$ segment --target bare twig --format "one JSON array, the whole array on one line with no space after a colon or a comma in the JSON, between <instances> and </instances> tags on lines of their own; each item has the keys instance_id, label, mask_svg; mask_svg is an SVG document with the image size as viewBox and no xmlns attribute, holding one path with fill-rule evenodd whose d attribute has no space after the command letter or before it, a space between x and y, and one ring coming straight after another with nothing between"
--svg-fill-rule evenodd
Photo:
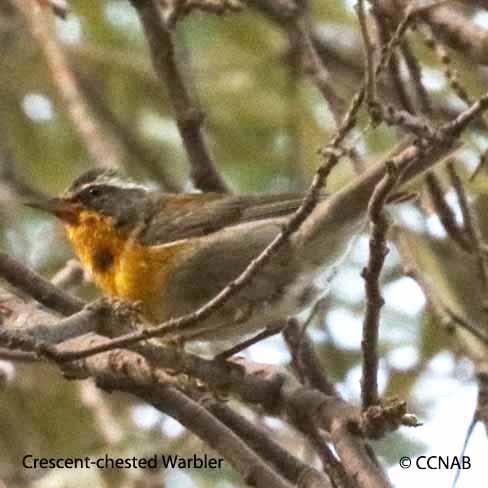
<instances>
[{"instance_id":1,"label":"bare twig","mask_svg":"<svg viewBox=\"0 0 488 488\"><path fill-rule=\"evenodd\" d=\"M395 92L397 92L400 105L403 109L411 113L415 113L415 109L409 95L406 85L402 79L400 63L401 59L396 49L391 54L391 58L388 64L389 77ZM390 23L386 17L379 12L377 8L373 8L372 13L378 27L378 36L382 46L388 45L391 39L390 27ZM406 43L405 35L400 42L400 47Z\"/></svg>"},{"instance_id":2,"label":"bare twig","mask_svg":"<svg viewBox=\"0 0 488 488\"><path fill-rule=\"evenodd\" d=\"M431 172L426 175L426 184L435 210L445 229L448 234L459 247L465 251L469 252L473 251L471 245L462 230L456 222L454 213L447 203L444 197L444 193L439 179Z\"/></svg>"},{"instance_id":3,"label":"bare twig","mask_svg":"<svg viewBox=\"0 0 488 488\"><path fill-rule=\"evenodd\" d=\"M65 318L59 321L55 324L45 325L41 324L22 329L22 332L33 337L38 341L50 344L57 344L101 329L104 322L112 311L112 305L106 299L102 299L88 305L84 309Z\"/></svg>"},{"instance_id":4,"label":"bare twig","mask_svg":"<svg viewBox=\"0 0 488 488\"><path fill-rule=\"evenodd\" d=\"M482 113L488 109L488 93L486 93L481 97L467 109L461 113L454 119L441 126L441 130L448 136L458 136L475 118L479 117Z\"/></svg>"},{"instance_id":5,"label":"bare twig","mask_svg":"<svg viewBox=\"0 0 488 488\"><path fill-rule=\"evenodd\" d=\"M252 346L253 345L275 335L279 334L285 326L283 320L283 323L272 324L262 331L257 334L230 348L216 355L215 359L221 360L225 360Z\"/></svg>"},{"instance_id":6,"label":"bare twig","mask_svg":"<svg viewBox=\"0 0 488 488\"><path fill-rule=\"evenodd\" d=\"M357 409L338 398L325 395L315 390L297 385L291 376L279 369L266 365L257 365L241 360L237 366L221 361L211 361L171 348L165 348L145 343L136 345L137 352L117 350L60 366L68 377L79 378L94 377L98 385L110 389L120 389L137 395L150 401L159 395L160 389L175 382L160 368L169 368L203 380L210 388L226 393L231 392L239 396L243 401L258 404L270 415L280 414L285 418L293 418L301 412L307 412L323 429L332 431L332 439L337 448L349 477L358 477L358 486L362 488L376 488L389 486L380 468L371 463L371 453L362 438L361 427ZM18 333L1 330L0 335L0 344L13 348L34 352L43 352L42 344ZM86 345L104 341L98 335L79 337L66 347L85 349ZM351 430L344 431L340 425L355 425ZM300 481L306 479L307 472L301 472ZM193 430L194 426L181 422ZM361 472L357 471L359 465L364 468ZM115 323L111 326L117 328L119 324Z\"/></svg>"},{"instance_id":7,"label":"bare twig","mask_svg":"<svg viewBox=\"0 0 488 488\"><path fill-rule=\"evenodd\" d=\"M417 96L418 104L420 108L420 113L426 115L433 116L434 112L431 99L422 81L422 76L421 67L414 53L410 47L408 40L405 37L400 44L400 48L407 67L409 71Z\"/></svg>"},{"instance_id":8,"label":"bare twig","mask_svg":"<svg viewBox=\"0 0 488 488\"><path fill-rule=\"evenodd\" d=\"M339 125L343 115L345 107L345 101L339 96L331 82L330 74L328 72L320 57L319 57L311 40L308 28L304 18L299 17L289 27L291 33L297 40L297 44L301 45L301 51L303 54L304 72L309 76L326 101L332 113L337 125Z\"/></svg>"},{"instance_id":9,"label":"bare twig","mask_svg":"<svg viewBox=\"0 0 488 488\"><path fill-rule=\"evenodd\" d=\"M388 250L386 246L386 235L389 225L387 217L384 213L384 206L389 194L394 187L398 177L397 169L391 161L386 163L387 172L385 176L375 189L368 208L368 212L371 223L370 252L368 266L363 269L362 275L365 280L366 294L366 311L363 326L363 339L361 344L363 352L363 373L361 383L362 404L364 409L379 403L378 387L377 382L378 358L377 347L379 331L379 324L380 310L384 303L380 291L379 278Z\"/></svg>"},{"instance_id":10,"label":"bare twig","mask_svg":"<svg viewBox=\"0 0 488 488\"><path fill-rule=\"evenodd\" d=\"M360 441L354 431L355 425L351 422L343 419L339 419L332 425L331 432L331 437L340 459L346 460L347 468L349 474L354 474L357 482L360 487L369 488L391 488L391 485L383 471L370 446Z\"/></svg>"},{"instance_id":11,"label":"bare twig","mask_svg":"<svg viewBox=\"0 0 488 488\"><path fill-rule=\"evenodd\" d=\"M363 41L366 62L365 77L366 100L369 108L373 108L377 102L376 90L377 86L376 80L375 59L375 50L369 34L365 9L364 6L364 0L358 0L356 7L357 14L361 30Z\"/></svg>"},{"instance_id":12,"label":"bare twig","mask_svg":"<svg viewBox=\"0 0 488 488\"><path fill-rule=\"evenodd\" d=\"M304 411L301 416L302 417L293 419L293 422L296 426L303 434L317 453L322 463L323 469L327 473L334 484L334 487L341 488L356 488L358 485L355 479L348 475L343 465L337 458L327 444L317 425L313 421Z\"/></svg>"},{"instance_id":13,"label":"bare twig","mask_svg":"<svg viewBox=\"0 0 488 488\"><path fill-rule=\"evenodd\" d=\"M440 135L436 128L431 125L429 121L404 110L399 110L389 104L380 103L376 95L376 82L384 73L387 66L392 66L391 60L394 55L396 47L400 45L403 37L407 29L416 16L420 14L424 8L431 8L431 4L421 7L413 5L407 9L404 16L387 44L382 47L378 64L374 70L374 53L372 44L368 34L364 9L359 2L358 7L358 15L364 40L367 65L367 75L365 85L368 101L368 110L375 125L384 122L392 126L397 126L416 135L417 137L436 140ZM374 1L376 18L381 17L381 10ZM398 85L404 86L398 76L393 76L393 80ZM404 93L405 102L407 109L412 107L408 98ZM384 22L379 22L382 32L386 29Z\"/></svg>"},{"instance_id":14,"label":"bare twig","mask_svg":"<svg viewBox=\"0 0 488 488\"><path fill-rule=\"evenodd\" d=\"M478 371L476 377L477 377L478 391L478 396L476 410L475 415L476 419L484 424L485 428L488 433L488 372L484 371Z\"/></svg>"},{"instance_id":15,"label":"bare twig","mask_svg":"<svg viewBox=\"0 0 488 488\"><path fill-rule=\"evenodd\" d=\"M317 389L327 395L335 395L337 394L333 384L327 379L323 366L320 365L319 361L307 336L303 334L301 327L296 320L291 319L283 332L283 335L292 356L292 363L297 372L306 382L310 386Z\"/></svg>"},{"instance_id":16,"label":"bare twig","mask_svg":"<svg viewBox=\"0 0 488 488\"><path fill-rule=\"evenodd\" d=\"M204 115L191 88L191 81L185 72L177 53L175 33L165 24L160 9L156 0L130 0L136 10L144 29L151 55L155 71L167 87L179 130L191 165L191 177L196 187L204 191L227 192L228 188L218 172L210 153L203 129Z\"/></svg>"},{"instance_id":17,"label":"bare twig","mask_svg":"<svg viewBox=\"0 0 488 488\"><path fill-rule=\"evenodd\" d=\"M431 2L431 8L426 8L419 12L419 17L424 23L429 25L440 39L452 48L460 52L463 56L467 57L475 63L484 64L488 64L488 53L486 48L488 35L487 31L482 27L475 24L470 17L463 12L461 7L452 2ZM394 2L383 0L379 0L386 12L394 18L398 18L400 12L404 11L411 7L415 3L410 0L397 0Z\"/></svg>"}]
</instances>

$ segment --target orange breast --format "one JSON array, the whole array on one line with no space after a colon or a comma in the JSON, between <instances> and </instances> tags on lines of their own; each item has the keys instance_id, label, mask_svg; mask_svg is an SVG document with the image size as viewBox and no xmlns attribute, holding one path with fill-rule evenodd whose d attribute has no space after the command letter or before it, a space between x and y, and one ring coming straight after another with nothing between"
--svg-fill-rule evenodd
<instances>
[{"instance_id":1,"label":"orange breast","mask_svg":"<svg viewBox=\"0 0 488 488\"><path fill-rule=\"evenodd\" d=\"M110 217L101 216L93 212L83 211L80 216L78 225L66 225L67 233L75 252L84 266L91 274L95 282L105 293L131 301L141 301L143 305L143 310L148 319L157 321L161 311L160 307L162 294L168 278L184 257L189 244L185 241L176 244L156 246L143 246L129 234L115 230Z\"/></svg>"}]
</instances>

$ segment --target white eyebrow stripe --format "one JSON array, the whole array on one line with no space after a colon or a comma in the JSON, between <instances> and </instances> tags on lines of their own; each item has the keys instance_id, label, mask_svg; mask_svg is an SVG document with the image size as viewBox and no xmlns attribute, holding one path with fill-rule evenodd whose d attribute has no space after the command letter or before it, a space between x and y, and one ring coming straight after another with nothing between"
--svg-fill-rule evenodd
<instances>
[{"instance_id":1,"label":"white eyebrow stripe","mask_svg":"<svg viewBox=\"0 0 488 488\"><path fill-rule=\"evenodd\" d=\"M146 187L140 184L130 181L119 178L111 178L103 180L97 182L96 180L91 182L86 183L76 190L76 192L82 191L87 188L91 188L99 186L112 186L117 188L126 189L139 189L143 190L148 191Z\"/></svg>"}]
</instances>

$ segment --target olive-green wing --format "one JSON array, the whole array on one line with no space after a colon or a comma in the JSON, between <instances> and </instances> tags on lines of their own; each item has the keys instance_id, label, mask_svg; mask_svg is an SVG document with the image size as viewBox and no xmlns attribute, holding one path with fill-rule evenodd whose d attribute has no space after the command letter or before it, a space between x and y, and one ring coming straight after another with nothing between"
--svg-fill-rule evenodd
<instances>
[{"instance_id":1,"label":"olive-green wing","mask_svg":"<svg viewBox=\"0 0 488 488\"><path fill-rule=\"evenodd\" d=\"M222 194L204 193L206 194L188 194L164 195L155 202L156 208L144 232L140 237L143 242L150 245L158 245L192 237L200 237L217 231L223 228L243 223L285 216L289 215L298 209L304 197L304 193L291 193L263 195L241 195L237 196Z\"/></svg>"}]
</instances>

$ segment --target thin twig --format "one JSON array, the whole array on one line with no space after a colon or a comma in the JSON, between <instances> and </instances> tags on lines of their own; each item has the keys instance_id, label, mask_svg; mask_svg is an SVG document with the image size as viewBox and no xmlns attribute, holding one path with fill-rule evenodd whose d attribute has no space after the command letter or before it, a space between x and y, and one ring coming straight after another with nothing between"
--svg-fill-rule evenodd
<instances>
[{"instance_id":1,"label":"thin twig","mask_svg":"<svg viewBox=\"0 0 488 488\"><path fill-rule=\"evenodd\" d=\"M293 423L304 435L316 452L321 460L324 471L328 474L335 487L340 488L357 488L358 485L355 479L350 477L347 473L342 463L337 458L327 444L323 436L319 431L318 427L308 415L305 410L300 417L292 419Z\"/></svg>"},{"instance_id":2,"label":"thin twig","mask_svg":"<svg viewBox=\"0 0 488 488\"><path fill-rule=\"evenodd\" d=\"M488 93L486 93L481 97L467 109L459 114L456 118L442 125L440 130L443 131L446 137L452 136L457 137L474 119L479 117L482 113L488 109Z\"/></svg>"},{"instance_id":3,"label":"thin twig","mask_svg":"<svg viewBox=\"0 0 488 488\"><path fill-rule=\"evenodd\" d=\"M401 107L408 112L415 113L415 108L411 100L405 83L402 79L400 62L402 61L396 49L391 53L391 58L388 64L389 77L392 83L393 89L397 94ZM391 38L389 19L379 11L375 4L378 2L373 2L374 7L372 12L378 27L378 34L381 45L388 45ZM406 43L405 36L401 39L400 46L402 46Z\"/></svg>"},{"instance_id":4,"label":"thin twig","mask_svg":"<svg viewBox=\"0 0 488 488\"><path fill-rule=\"evenodd\" d=\"M395 52L396 47L399 46L406 31L409 26L414 19L424 9L417 6L412 6L406 10L405 15L386 45L382 46L380 54L380 59L375 70L373 67L373 48L368 34L364 10L359 2L358 7L358 15L365 45L367 65L367 75L365 83L365 89L370 92L367 93L368 103L368 110L375 125L384 122L391 126L397 126L416 135L417 137L434 140L438 139L441 135L438 131L428 120L413 114L409 111L397 109L390 104L382 104L377 98L375 91L375 87L369 86L373 83L375 85L390 64L392 58ZM376 2L374 2L377 16L381 14ZM401 83L400 79L396 79L397 83ZM411 107L410 102L407 107Z\"/></svg>"},{"instance_id":5,"label":"thin twig","mask_svg":"<svg viewBox=\"0 0 488 488\"><path fill-rule=\"evenodd\" d=\"M407 39L403 37L400 48L411 78L413 82L413 86L417 95L418 104L420 108L420 112L425 115L433 116L434 113L430 96L422 80L422 73L420 64L414 53L410 47L410 45Z\"/></svg>"},{"instance_id":6,"label":"thin twig","mask_svg":"<svg viewBox=\"0 0 488 488\"><path fill-rule=\"evenodd\" d=\"M377 382L378 358L377 347L378 343L380 310L384 303L380 289L379 280L384 261L388 251L386 244L386 235L389 225L388 219L384 212L384 208L388 195L394 187L398 177L397 169L392 162L386 162L387 173L375 190L369 204L368 212L371 223L370 252L368 264L363 270L362 275L365 281L366 295L366 311L363 326L363 339L361 344L363 352L363 371L361 385L362 404L364 409L379 403L378 387Z\"/></svg>"},{"instance_id":7,"label":"thin twig","mask_svg":"<svg viewBox=\"0 0 488 488\"><path fill-rule=\"evenodd\" d=\"M462 10L462 4L456 5L457 2L448 1L431 2L430 8L425 8L419 12L419 16L423 24L430 25L436 36L471 62L477 64L488 64L488 54L486 48L488 36L487 30L480 25L476 25L469 13ZM424 4L428 7L428 3L422 2L412 2L412 0L396 0L396 2L391 2L381 1L389 9L388 13L394 17L398 16L398 12L409 8L416 3Z\"/></svg>"},{"instance_id":8,"label":"thin twig","mask_svg":"<svg viewBox=\"0 0 488 488\"><path fill-rule=\"evenodd\" d=\"M296 320L291 319L283 332L284 337L292 357L292 363L299 376L305 380L308 385L328 395L337 395L334 385L329 380L326 375L324 368L320 363L307 336L303 333L302 329Z\"/></svg>"},{"instance_id":9,"label":"thin twig","mask_svg":"<svg viewBox=\"0 0 488 488\"><path fill-rule=\"evenodd\" d=\"M375 61L375 50L369 34L364 4L364 0L358 0L356 7L357 14L361 30L366 62L365 76L366 100L369 108L372 108L377 103L376 89L377 85L376 80Z\"/></svg>"},{"instance_id":10,"label":"thin twig","mask_svg":"<svg viewBox=\"0 0 488 488\"><path fill-rule=\"evenodd\" d=\"M431 172L428 172L425 179L431 200L437 215L444 227L447 233L460 248L468 252L472 252L471 244L456 221L454 212L446 202L441 184L438 178Z\"/></svg>"}]
</instances>

